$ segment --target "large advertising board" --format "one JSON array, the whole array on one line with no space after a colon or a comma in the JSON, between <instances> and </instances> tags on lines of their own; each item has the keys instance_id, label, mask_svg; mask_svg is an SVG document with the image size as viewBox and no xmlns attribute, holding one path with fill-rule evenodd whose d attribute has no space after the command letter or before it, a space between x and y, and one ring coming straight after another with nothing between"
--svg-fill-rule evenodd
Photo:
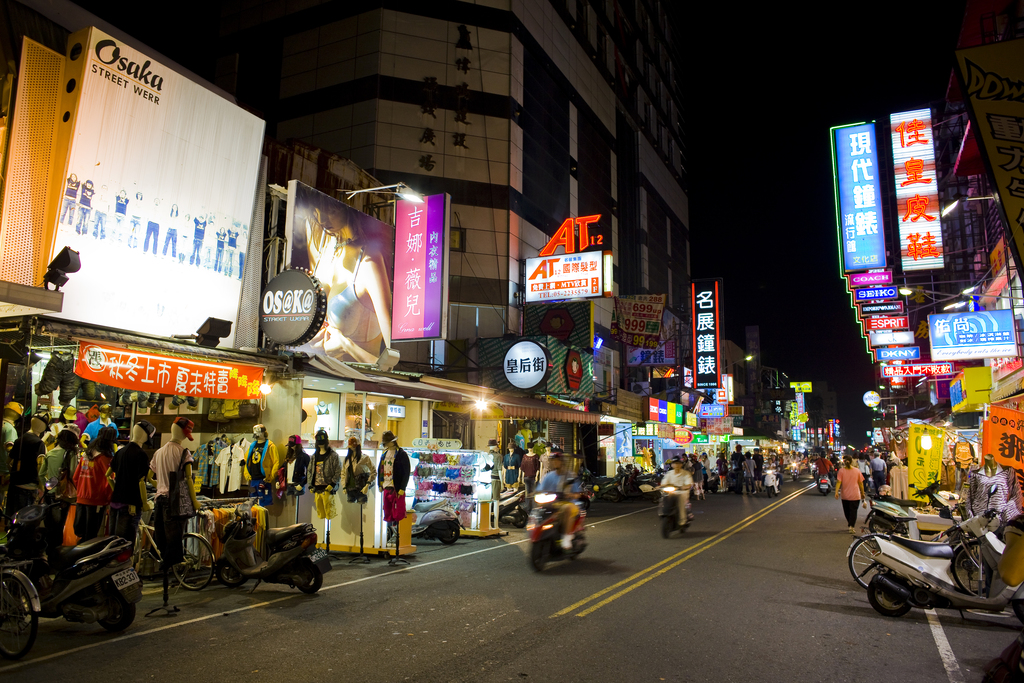
<instances>
[{"instance_id":1,"label":"large advertising board","mask_svg":"<svg viewBox=\"0 0 1024 683\"><path fill-rule=\"evenodd\" d=\"M941 268L945 265L941 223L941 208L936 174L931 112L928 108L891 114L890 122L898 215L901 262L904 272Z\"/></svg>"},{"instance_id":2,"label":"large advertising board","mask_svg":"<svg viewBox=\"0 0 1024 683\"><path fill-rule=\"evenodd\" d=\"M1013 356L1017 356L1017 344L1014 326L1014 316L1011 309L1003 310L966 312L947 314L933 314L928 316L929 334L932 360L961 360Z\"/></svg>"},{"instance_id":3,"label":"large advertising board","mask_svg":"<svg viewBox=\"0 0 1024 683\"><path fill-rule=\"evenodd\" d=\"M880 176L874 123L862 123L832 128L832 144L838 224L843 267L844 272L886 267L883 213L881 207Z\"/></svg>"},{"instance_id":4,"label":"large advertising board","mask_svg":"<svg viewBox=\"0 0 1024 683\"><path fill-rule=\"evenodd\" d=\"M719 385L719 377L721 366L721 301L722 279L717 279L693 280L691 287L692 292L691 307L693 314L693 344L695 384L695 389L716 389Z\"/></svg>"},{"instance_id":5,"label":"large advertising board","mask_svg":"<svg viewBox=\"0 0 1024 683\"><path fill-rule=\"evenodd\" d=\"M650 295L638 295L620 296L615 298L611 330L613 338L628 345L645 349L656 349L661 342L663 313L667 295L663 294L652 294Z\"/></svg>"},{"instance_id":6,"label":"large advertising board","mask_svg":"<svg viewBox=\"0 0 1024 683\"><path fill-rule=\"evenodd\" d=\"M402 199L396 201L395 275L392 320L392 341L411 340L444 339L447 331L450 197L445 194L426 196L421 203Z\"/></svg>"},{"instance_id":7,"label":"large advertising board","mask_svg":"<svg viewBox=\"0 0 1024 683\"><path fill-rule=\"evenodd\" d=\"M80 252L81 268L64 288L63 317L81 322L161 336L193 334L209 316L236 322L264 132L264 122L226 99L93 27L82 33L84 67L55 231L46 251L51 259L66 246ZM221 343L231 345L235 329Z\"/></svg>"},{"instance_id":8,"label":"large advertising board","mask_svg":"<svg viewBox=\"0 0 1024 683\"><path fill-rule=\"evenodd\" d=\"M610 295L610 289L606 292L606 280L612 276L606 272L605 264L611 265L611 252L588 251L580 253L526 259L526 287L524 299L526 303L541 302Z\"/></svg>"},{"instance_id":9,"label":"large advertising board","mask_svg":"<svg viewBox=\"0 0 1024 683\"><path fill-rule=\"evenodd\" d=\"M328 292L326 324L312 340L298 349L308 353L326 355L338 360L371 363L376 362L383 350L391 346L392 320L392 292L394 253L394 228L298 181L293 180L288 183L287 234L288 267L309 269Z\"/></svg>"}]
</instances>

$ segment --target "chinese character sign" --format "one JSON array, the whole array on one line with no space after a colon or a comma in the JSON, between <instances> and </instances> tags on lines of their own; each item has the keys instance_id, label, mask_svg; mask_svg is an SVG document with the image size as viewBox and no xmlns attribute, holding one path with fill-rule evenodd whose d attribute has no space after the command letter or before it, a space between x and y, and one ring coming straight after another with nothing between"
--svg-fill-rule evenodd
<instances>
[{"instance_id":1,"label":"chinese character sign","mask_svg":"<svg viewBox=\"0 0 1024 683\"><path fill-rule=\"evenodd\" d=\"M643 349L632 346L628 347L627 365L632 367L635 366L674 366L677 364L675 340L667 340L659 345L657 349Z\"/></svg>"},{"instance_id":2,"label":"chinese character sign","mask_svg":"<svg viewBox=\"0 0 1024 683\"><path fill-rule=\"evenodd\" d=\"M931 347L931 359L936 360L958 360L1017 356L1017 348L1013 312L1009 309L969 312L947 314L933 314L928 316L928 335Z\"/></svg>"},{"instance_id":3,"label":"chinese character sign","mask_svg":"<svg viewBox=\"0 0 1024 683\"><path fill-rule=\"evenodd\" d=\"M910 496L917 500L926 500L927 496L920 495L917 490L923 489L938 480L944 444L944 430L917 423L911 423L908 428L907 459Z\"/></svg>"},{"instance_id":4,"label":"chinese character sign","mask_svg":"<svg viewBox=\"0 0 1024 683\"><path fill-rule=\"evenodd\" d=\"M892 114L890 118L900 243L903 271L913 271L944 267L941 222L941 208L936 173L930 108Z\"/></svg>"},{"instance_id":5,"label":"chinese character sign","mask_svg":"<svg viewBox=\"0 0 1024 683\"><path fill-rule=\"evenodd\" d=\"M658 349L661 339L662 323L666 294L657 295L616 296L611 330L613 338L619 341L638 348L652 350Z\"/></svg>"},{"instance_id":6,"label":"chinese character sign","mask_svg":"<svg viewBox=\"0 0 1024 683\"><path fill-rule=\"evenodd\" d=\"M720 362L720 328L721 324L720 313L721 308L720 301L722 285L722 279L693 280L691 287L692 295L691 303L692 309L692 318L695 389L715 389L719 386Z\"/></svg>"},{"instance_id":7,"label":"chinese character sign","mask_svg":"<svg viewBox=\"0 0 1024 683\"><path fill-rule=\"evenodd\" d=\"M80 344L75 366L75 374L84 379L119 388L135 391L153 392L169 395L182 395L200 398L215 398L239 400L259 397L264 374L264 368L232 363L216 363L184 359L85 342Z\"/></svg>"},{"instance_id":8,"label":"chinese character sign","mask_svg":"<svg viewBox=\"0 0 1024 683\"><path fill-rule=\"evenodd\" d=\"M526 259L526 287L524 299L526 303L552 301L579 298L605 296L605 278L611 275L604 272L605 261L610 265L610 252L589 251L581 253Z\"/></svg>"},{"instance_id":9,"label":"chinese character sign","mask_svg":"<svg viewBox=\"0 0 1024 683\"><path fill-rule=\"evenodd\" d=\"M989 172L999 196L998 206L1009 237L1011 251L1019 269L1024 251L1024 139L1024 102L1021 97L1020 85L1024 78L1024 40L1010 40L962 50L956 53L962 92L971 116L970 129L978 141ZM991 205L983 202L982 207L987 208Z\"/></svg>"},{"instance_id":10,"label":"chinese character sign","mask_svg":"<svg viewBox=\"0 0 1024 683\"><path fill-rule=\"evenodd\" d=\"M440 194L426 197L420 203L404 200L396 201L396 230L393 309L392 320L392 340L431 339L444 339L446 334L448 299L448 262L449 244L448 237L449 195Z\"/></svg>"},{"instance_id":11,"label":"chinese character sign","mask_svg":"<svg viewBox=\"0 0 1024 683\"><path fill-rule=\"evenodd\" d=\"M996 406L990 406L988 418L983 422L982 431L982 448L983 456L991 454L997 463L1018 470L1024 470L1024 412Z\"/></svg>"},{"instance_id":12,"label":"chinese character sign","mask_svg":"<svg viewBox=\"0 0 1024 683\"><path fill-rule=\"evenodd\" d=\"M882 201L879 182L880 174L876 145L874 123L832 128L833 158L837 197L837 216L844 272L886 267Z\"/></svg>"}]
</instances>

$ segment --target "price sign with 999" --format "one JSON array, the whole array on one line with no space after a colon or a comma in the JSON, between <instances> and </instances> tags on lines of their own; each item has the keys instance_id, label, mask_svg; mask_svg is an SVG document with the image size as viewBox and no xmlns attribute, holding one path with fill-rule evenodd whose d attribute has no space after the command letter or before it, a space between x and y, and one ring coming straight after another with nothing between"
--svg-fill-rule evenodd
<instances>
[{"instance_id":1,"label":"price sign with 999","mask_svg":"<svg viewBox=\"0 0 1024 683\"><path fill-rule=\"evenodd\" d=\"M662 319L666 295L637 295L617 297L615 303L615 312L612 323L612 336L620 341L641 348L652 349L657 348L661 340Z\"/></svg>"}]
</instances>

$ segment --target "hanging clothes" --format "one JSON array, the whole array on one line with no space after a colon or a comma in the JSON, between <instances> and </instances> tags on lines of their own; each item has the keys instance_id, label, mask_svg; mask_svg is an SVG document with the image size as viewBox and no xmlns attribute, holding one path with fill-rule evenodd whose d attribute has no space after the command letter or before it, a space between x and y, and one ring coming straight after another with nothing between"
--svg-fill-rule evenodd
<instances>
[{"instance_id":1,"label":"hanging clothes","mask_svg":"<svg viewBox=\"0 0 1024 683\"><path fill-rule=\"evenodd\" d=\"M906 499L909 497L909 485L908 468L905 466L898 466L890 469L889 476L891 491L890 495L895 498Z\"/></svg>"},{"instance_id":2,"label":"hanging clothes","mask_svg":"<svg viewBox=\"0 0 1024 683\"><path fill-rule=\"evenodd\" d=\"M982 514L990 509L995 510L1004 524L1021 513L1021 492L1015 471L1009 468L1004 468L992 476L986 475L983 469L972 474L968 499L969 508L974 515ZM990 493L994 484L995 490Z\"/></svg>"},{"instance_id":3,"label":"hanging clothes","mask_svg":"<svg viewBox=\"0 0 1024 683\"><path fill-rule=\"evenodd\" d=\"M219 450L215 461L218 468L218 488L221 494L225 494L227 491L231 462L232 448L229 446Z\"/></svg>"},{"instance_id":4,"label":"hanging clothes","mask_svg":"<svg viewBox=\"0 0 1024 683\"><path fill-rule=\"evenodd\" d=\"M240 490L243 482L244 468L248 443L243 440L236 444L230 448L229 476L228 483L228 491L236 491Z\"/></svg>"},{"instance_id":5,"label":"hanging clothes","mask_svg":"<svg viewBox=\"0 0 1024 683\"><path fill-rule=\"evenodd\" d=\"M260 553L261 556L266 557L265 544L266 533L269 519L267 509L259 505L253 505L251 509L251 516L255 533L256 533L255 546L256 551Z\"/></svg>"}]
</instances>

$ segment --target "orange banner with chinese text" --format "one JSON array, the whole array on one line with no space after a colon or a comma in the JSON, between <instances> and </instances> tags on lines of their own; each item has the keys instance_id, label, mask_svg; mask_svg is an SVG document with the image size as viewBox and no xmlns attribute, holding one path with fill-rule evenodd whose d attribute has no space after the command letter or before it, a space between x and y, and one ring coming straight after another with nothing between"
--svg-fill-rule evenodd
<instances>
[{"instance_id":1,"label":"orange banner with chinese text","mask_svg":"<svg viewBox=\"0 0 1024 683\"><path fill-rule=\"evenodd\" d=\"M1024 468L1024 412L996 406L990 406L988 418L984 421L982 429L982 457L992 454L996 462L1004 466L1020 470Z\"/></svg>"},{"instance_id":2,"label":"orange banner with chinese text","mask_svg":"<svg viewBox=\"0 0 1024 683\"><path fill-rule=\"evenodd\" d=\"M239 400L259 397L264 373L264 368L230 362L218 363L183 359L152 353L135 351L88 342L81 342L76 360L75 374L82 378L115 387L134 391L153 392L169 395L181 395L199 398L217 398Z\"/></svg>"}]
</instances>

